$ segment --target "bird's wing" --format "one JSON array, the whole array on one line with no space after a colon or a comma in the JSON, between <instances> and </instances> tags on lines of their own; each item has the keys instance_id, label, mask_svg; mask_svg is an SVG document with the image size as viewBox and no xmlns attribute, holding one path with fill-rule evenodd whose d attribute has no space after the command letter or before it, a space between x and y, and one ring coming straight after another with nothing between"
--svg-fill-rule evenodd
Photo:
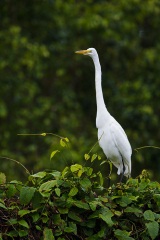
<instances>
[{"instance_id":1,"label":"bird's wing","mask_svg":"<svg viewBox=\"0 0 160 240\"><path fill-rule=\"evenodd\" d=\"M119 149L122 155L123 151L126 151L130 153L131 156L132 152L132 149L129 142L128 138L125 132L119 123L112 117L112 121L111 119L110 124L111 133L112 135L116 145Z\"/></svg>"},{"instance_id":2,"label":"bird's wing","mask_svg":"<svg viewBox=\"0 0 160 240\"><path fill-rule=\"evenodd\" d=\"M110 127L111 135L115 144L115 145L120 153L124 161L129 167L130 171L131 169L131 158L132 150L126 134L120 124L113 118L112 119L110 123Z\"/></svg>"}]
</instances>

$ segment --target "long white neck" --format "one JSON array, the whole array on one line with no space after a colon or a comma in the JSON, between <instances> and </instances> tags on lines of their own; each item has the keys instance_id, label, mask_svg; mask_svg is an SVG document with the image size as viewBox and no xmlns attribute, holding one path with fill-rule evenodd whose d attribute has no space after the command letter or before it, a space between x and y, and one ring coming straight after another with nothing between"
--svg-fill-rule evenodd
<instances>
[{"instance_id":1,"label":"long white neck","mask_svg":"<svg viewBox=\"0 0 160 240\"><path fill-rule=\"evenodd\" d=\"M98 128L103 126L109 118L110 115L106 108L103 96L102 87L102 82L101 77L102 79L101 66L99 60L98 54L97 54L92 58L95 66L95 82L96 94L97 112L96 124Z\"/></svg>"}]
</instances>

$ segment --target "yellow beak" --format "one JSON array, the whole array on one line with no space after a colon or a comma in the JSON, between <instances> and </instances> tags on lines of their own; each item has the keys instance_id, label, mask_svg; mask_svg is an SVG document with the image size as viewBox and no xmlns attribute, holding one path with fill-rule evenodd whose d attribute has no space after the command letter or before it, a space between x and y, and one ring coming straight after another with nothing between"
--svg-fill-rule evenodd
<instances>
[{"instance_id":1,"label":"yellow beak","mask_svg":"<svg viewBox=\"0 0 160 240\"><path fill-rule=\"evenodd\" d=\"M80 50L78 51L74 52L77 54L85 54L90 53L90 50Z\"/></svg>"}]
</instances>

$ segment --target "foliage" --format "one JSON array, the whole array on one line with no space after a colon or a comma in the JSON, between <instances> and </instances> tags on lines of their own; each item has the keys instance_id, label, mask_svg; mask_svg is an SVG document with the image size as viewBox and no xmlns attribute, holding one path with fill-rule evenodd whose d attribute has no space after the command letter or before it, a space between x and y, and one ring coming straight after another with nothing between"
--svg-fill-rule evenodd
<instances>
[{"instance_id":1,"label":"foliage","mask_svg":"<svg viewBox=\"0 0 160 240\"><path fill-rule=\"evenodd\" d=\"M150 181L147 171L143 170L142 174L135 179L129 178L126 183L119 183L108 188L104 188L102 174L99 172L94 172L92 168L83 166L79 164L74 164L70 166L66 166L62 172L54 170L37 172L37 173L29 175L27 183L23 183L19 181L15 180L7 182L4 174L0 173L0 223L1 239L44 239L48 240L82 239L90 240L109 239L127 240L138 239L158 239L160 232L160 184L157 182Z\"/></svg>"}]
</instances>

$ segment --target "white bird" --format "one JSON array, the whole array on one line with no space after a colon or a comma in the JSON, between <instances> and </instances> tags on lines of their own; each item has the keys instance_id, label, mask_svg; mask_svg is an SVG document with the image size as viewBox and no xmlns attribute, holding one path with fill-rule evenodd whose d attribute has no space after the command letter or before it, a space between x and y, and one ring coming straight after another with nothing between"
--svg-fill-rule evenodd
<instances>
[{"instance_id":1,"label":"white bird","mask_svg":"<svg viewBox=\"0 0 160 240\"><path fill-rule=\"evenodd\" d=\"M101 67L96 49L92 48L88 48L87 50L83 50L77 51L74 53L80 54L87 55L91 57L94 63L95 67L95 81L96 95L97 111L96 122L96 126L98 129L98 136L99 144L107 158L109 159L118 170L117 173L118 175L122 174L122 176L120 182L125 174L126 178L131 176L131 157L132 151L131 146L128 140L127 136L125 132L119 123L111 116L106 107L105 104L103 96L101 80Z\"/></svg>"}]
</instances>

